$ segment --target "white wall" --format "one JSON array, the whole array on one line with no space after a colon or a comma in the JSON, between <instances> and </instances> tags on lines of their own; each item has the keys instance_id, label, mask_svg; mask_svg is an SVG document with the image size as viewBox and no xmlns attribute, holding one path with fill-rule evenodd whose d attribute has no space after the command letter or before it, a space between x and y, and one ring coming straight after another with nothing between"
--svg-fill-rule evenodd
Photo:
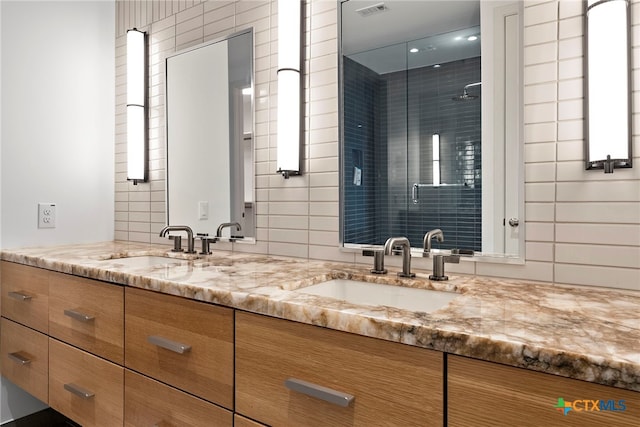
<instances>
[{"instance_id":1,"label":"white wall","mask_svg":"<svg viewBox=\"0 0 640 427\"><path fill-rule=\"evenodd\" d=\"M5 248L25 246L88 242L113 239L113 205L115 85L114 35L115 9L111 1L36 2L2 1L2 169L2 244ZM54 202L57 206L56 229L37 229L37 202Z\"/></svg>"},{"instance_id":2,"label":"white wall","mask_svg":"<svg viewBox=\"0 0 640 427\"><path fill-rule=\"evenodd\" d=\"M115 8L112 1L34 2L2 0L0 4L1 32L1 54L0 189L0 248L109 240L113 240L114 110L115 62L114 34ZM47 407L5 379L0 379L0 424ZM57 229L37 229L37 202L57 202Z\"/></svg>"}]
</instances>

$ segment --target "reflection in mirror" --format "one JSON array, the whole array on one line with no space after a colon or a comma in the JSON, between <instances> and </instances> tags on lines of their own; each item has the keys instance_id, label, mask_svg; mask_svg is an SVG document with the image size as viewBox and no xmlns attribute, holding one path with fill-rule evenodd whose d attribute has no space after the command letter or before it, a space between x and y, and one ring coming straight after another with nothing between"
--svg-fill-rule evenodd
<instances>
[{"instance_id":1,"label":"reflection in mirror","mask_svg":"<svg viewBox=\"0 0 640 427\"><path fill-rule=\"evenodd\" d=\"M517 227L522 213L520 184L521 178L520 142L519 17L519 3L495 2L490 8L478 1L386 1L382 7L371 8L370 1L350 0L341 3L342 151L342 237L344 246L381 245L391 236L407 236L413 247L422 247L424 234L431 229L443 229L445 240L433 246L440 249L467 249L490 254L521 255L522 237Z\"/></svg>"},{"instance_id":2,"label":"reflection in mirror","mask_svg":"<svg viewBox=\"0 0 640 427\"><path fill-rule=\"evenodd\" d=\"M253 156L253 30L246 30L223 39L197 46L168 57L166 61L167 176L167 209L168 223L172 225L188 225L197 233L207 233L212 237L220 224L238 222L241 226L240 232L231 227L232 237L255 237L254 211Z\"/></svg>"}]
</instances>

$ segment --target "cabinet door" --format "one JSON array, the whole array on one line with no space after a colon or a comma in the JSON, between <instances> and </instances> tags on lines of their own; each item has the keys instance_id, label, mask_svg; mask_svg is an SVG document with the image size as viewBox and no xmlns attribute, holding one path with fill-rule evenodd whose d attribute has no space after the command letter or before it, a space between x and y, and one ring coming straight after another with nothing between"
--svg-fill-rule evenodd
<instances>
[{"instance_id":1,"label":"cabinet door","mask_svg":"<svg viewBox=\"0 0 640 427\"><path fill-rule=\"evenodd\" d=\"M518 368L457 356L447 355L448 370L448 425L452 427L492 427L500 425L526 427L552 426L599 427L619 427L640 425L640 393ZM567 403L572 403L574 408L565 414L563 409L557 407L561 398ZM599 402L606 402L605 410L598 409L603 403Z\"/></svg>"},{"instance_id":2,"label":"cabinet door","mask_svg":"<svg viewBox=\"0 0 640 427\"><path fill-rule=\"evenodd\" d=\"M254 421L242 416L235 414L234 417L234 427L266 427L265 425Z\"/></svg>"},{"instance_id":3,"label":"cabinet door","mask_svg":"<svg viewBox=\"0 0 640 427\"><path fill-rule=\"evenodd\" d=\"M443 354L438 352L264 316L239 312L236 315L236 412L266 424L274 426L381 426L386 425L409 426L443 426ZM348 404L348 396L354 397Z\"/></svg>"},{"instance_id":4,"label":"cabinet door","mask_svg":"<svg viewBox=\"0 0 640 427\"><path fill-rule=\"evenodd\" d=\"M49 335L119 364L124 364L124 290L122 286L110 284L60 273L51 272L49 294Z\"/></svg>"},{"instance_id":5,"label":"cabinet door","mask_svg":"<svg viewBox=\"0 0 640 427\"><path fill-rule=\"evenodd\" d=\"M232 412L149 378L125 369L125 426L132 427L161 425L180 426L208 426L231 427L233 423Z\"/></svg>"},{"instance_id":6,"label":"cabinet door","mask_svg":"<svg viewBox=\"0 0 640 427\"><path fill-rule=\"evenodd\" d=\"M124 372L122 367L53 339L49 337L49 355L50 359L49 380L49 386L50 406L83 426L101 426L110 427L123 425Z\"/></svg>"},{"instance_id":7,"label":"cabinet door","mask_svg":"<svg viewBox=\"0 0 640 427\"><path fill-rule=\"evenodd\" d=\"M2 316L10 319L46 334L48 333L48 301L49 271L43 269L2 261L2 273L1 277L2 283L2 295L1 304Z\"/></svg>"},{"instance_id":8,"label":"cabinet door","mask_svg":"<svg viewBox=\"0 0 640 427\"><path fill-rule=\"evenodd\" d=\"M7 319L2 318L0 322L0 352L2 356L2 375L43 402L48 404L48 337L45 335Z\"/></svg>"},{"instance_id":9,"label":"cabinet door","mask_svg":"<svg viewBox=\"0 0 640 427\"><path fill-rule=\"evenodd\" d=\"M132 288L127 288L125 294L125 366L229 409L233 409L233 310L226 308L159 293Z\"/></svg>"}]
</instances>

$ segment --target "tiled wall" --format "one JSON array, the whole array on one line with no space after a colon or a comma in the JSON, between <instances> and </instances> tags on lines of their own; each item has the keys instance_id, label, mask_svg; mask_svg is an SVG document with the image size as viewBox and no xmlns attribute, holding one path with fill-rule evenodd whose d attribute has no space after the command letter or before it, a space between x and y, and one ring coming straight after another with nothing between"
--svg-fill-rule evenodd
<instances>
[{"instance_id":1,"label":"tiled wall","mask_svg":"<svg viewBox=\"0 0 640 427\"><path fill-rule=\"evenodd\" d=\"M251 25L256 25L256 72L257 94L256 129L257 245L235 245L234 249L311 258L369 262L370 259L339 251L338 144L337 23L336 1L312 0L306 4L305 118L306 131L304 175L285 180L275 173L276 61L276 1L239 1L173 2L136 0L117 3L116 239L157 242L157 233L164 223L164 141L162 60L166 54ZM640 146L637 135L640 115L634 112L634 168L605 175L601 172L583 170L582 137L582 2L571 0L525 1L524 20L526 263L522 265L494 263L464 263L450 267L452 271L547 281L640 289ZM151 58L151 182L135 187L125 181L124 32L134 26L150 31L152 43ZM631 0L634 81L640 81L640 0ZM428 260L414 259L414 266L430 268ZM640 100L640 91L634 90L634 107ZM387 265L396 265L399 260L393 259Z\"/></svg>"}]
</instances>

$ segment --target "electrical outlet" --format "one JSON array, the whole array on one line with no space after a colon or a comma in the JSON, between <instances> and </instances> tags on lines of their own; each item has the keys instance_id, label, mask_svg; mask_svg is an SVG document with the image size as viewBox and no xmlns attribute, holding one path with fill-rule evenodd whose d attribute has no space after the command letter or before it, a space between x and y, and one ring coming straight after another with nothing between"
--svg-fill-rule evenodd
<instances>
[{"instance_id":1,"label":"electrical outlet","mask_svg":"<svg viewBox=\"0 0 640 427\"><path fill-rule=\"evenodd\" d=\"M56 207L55 203L38 203L38 228L55 228L56 212Z\"/></svg>"}]
</instances>

